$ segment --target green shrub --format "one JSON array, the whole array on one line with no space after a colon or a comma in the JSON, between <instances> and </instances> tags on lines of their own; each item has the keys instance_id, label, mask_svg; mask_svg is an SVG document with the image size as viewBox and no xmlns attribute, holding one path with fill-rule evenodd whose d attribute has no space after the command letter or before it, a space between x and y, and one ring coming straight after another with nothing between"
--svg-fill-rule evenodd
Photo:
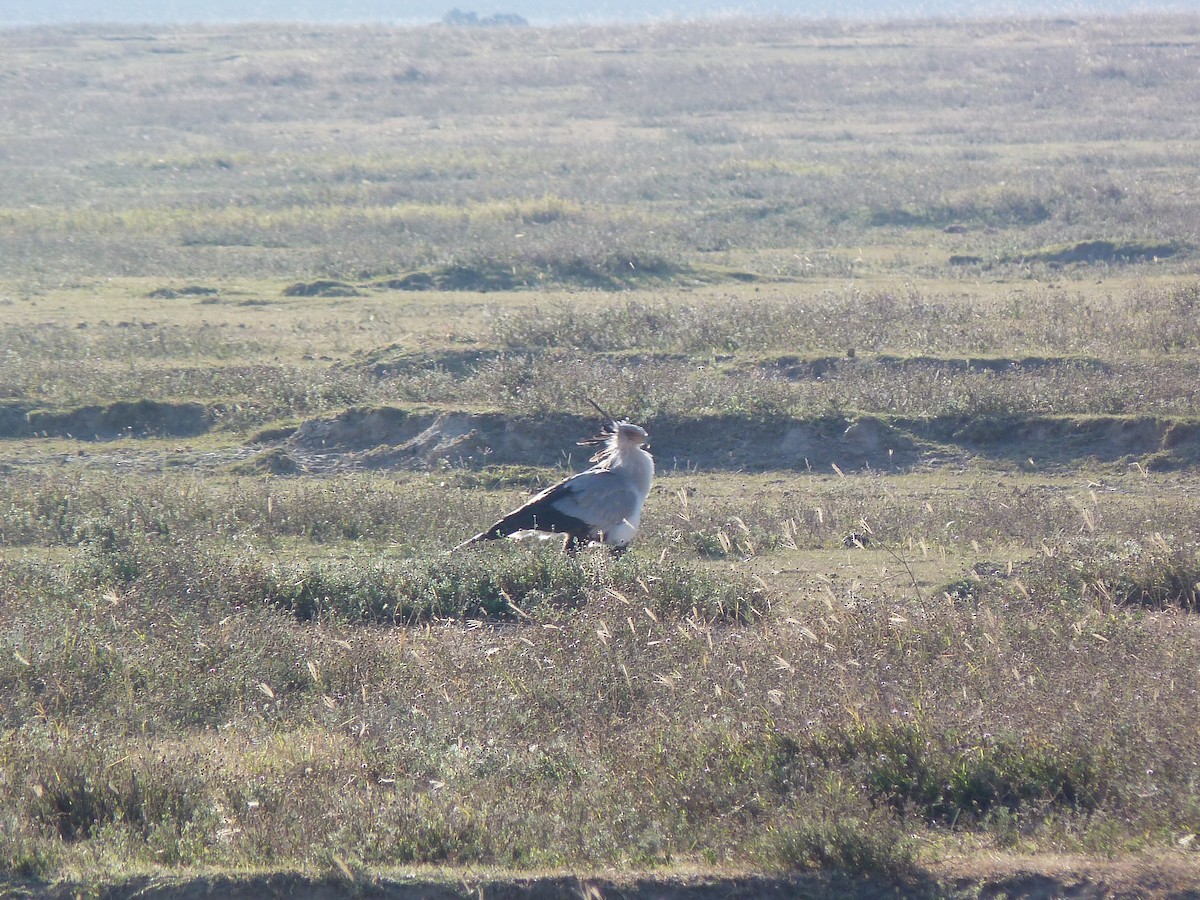
<instances>
[{"instance_id":1,"label":"green shrub","mask_svg":"<svg viewBox=\"0 0 1200 900\"><path fill-rule=\"evenodd\" d=\"M813 740L810 750L821 762L852 772L868 798L890 806L898 812L915 811L926 819L960 827L979 828L994 810L1027 811L1039 816L1054 808L1075 812L1095 810L1107 791L1103 769L1090 751L1056 746L1041 739L993 738L962 750L954 746L953 735L941 734L935 739L910 726L876 725L825 733Z\"/></svg>"},{"instance_id":2,"label":"green shrub","mask_svg":"<svg viewBox=\"0 0 1200 900\"><path fill-rule=\"evenodd\" d=\"M883 819L876 820L840 817L796 822L781 827L769 835L769 858L784 868L801 871L832 871L853 876L883 876L894 878L911 873L915 867L915 844L894 821Z\"/></svg>"}]
</instances>

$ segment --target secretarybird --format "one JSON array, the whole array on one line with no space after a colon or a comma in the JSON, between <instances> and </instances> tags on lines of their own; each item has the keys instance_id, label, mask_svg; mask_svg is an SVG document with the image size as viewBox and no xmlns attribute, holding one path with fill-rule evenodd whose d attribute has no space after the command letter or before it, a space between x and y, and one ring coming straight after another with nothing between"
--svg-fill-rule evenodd
<instances>
[{"instance_id":1,"label":"secretarybird","mask_svg":"<svg viewBox=\"0 0 1200 900\"><path fill-rule=\"evenodd\" d=\"M591 468L571 476L544 490L482 532L463 542L455 550L479 542L509 536L522 537L538 533L563 534L563 548L569 552L589 543L600 543L617 554L625 550L637 532L644 502L650 490L654 472L653 459L646 447L648 435L644 429L628 422L614 420L606 424L600 434L577 443L581 446L600 446L591 459Z\"/></svg>"}]
</instances>

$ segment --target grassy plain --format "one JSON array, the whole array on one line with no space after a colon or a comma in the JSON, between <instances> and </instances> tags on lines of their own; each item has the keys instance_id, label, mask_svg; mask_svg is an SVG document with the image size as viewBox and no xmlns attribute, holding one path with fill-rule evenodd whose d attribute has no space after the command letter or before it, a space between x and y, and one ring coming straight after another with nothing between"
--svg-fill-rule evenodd
<instances>
[{"instance_id":1,"label":"grassy plain","mask_svg":"<svg viewBox=\"0 0 1200 900\"><path fill-rule=\"evenodd\" d=\"M0 620L0 865L15 885L291 871L363 889L414 874L473 883L502 872L702 877L823 872L808 888L845 896L844 876L879 879L931 896L970 892L1026 867L1081 890L1195 888L1200 806L1197 467L1200 463L1200 222L1195 201L1200 18L1183 17L860 24L738 21L588 29L191 28L156 32L66 29L0 32ZM660 472L637 545L621 560L516 547L444 552L525 495L582 464L572 442L594 428L586 397L648 426Z\"/></svg>"}]
</instances>

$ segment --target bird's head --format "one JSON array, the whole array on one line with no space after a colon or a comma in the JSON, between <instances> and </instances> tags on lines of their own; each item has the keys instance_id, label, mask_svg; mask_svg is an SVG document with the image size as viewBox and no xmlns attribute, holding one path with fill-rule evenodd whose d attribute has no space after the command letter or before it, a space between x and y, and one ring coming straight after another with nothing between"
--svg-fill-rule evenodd
<instances>
[{"instance_id":1,"label":"bird's head","mask_svg":"<svg viewBox=\"0 0 1200 900\"><path fill-rule=\"evenodd\" d=\"M629 444L640 447L646 446L648 442L648 434L646 430L639 426L626 422L613 422L613 427L618 443Z\"/></svg>"},{"instance_id":2,"label":"bird's head","mask_svg":"<svg viewBox=\"0 0 1200 900\"><path fill-rule=\"evenodd\" d=\"M581 446L599 446L600 450L592 457L592 461L599 461L623 447L639 447L649 449L647 431L639 426L623 421L613 421L604 425L601 433L577 443Z\"/></svg>"}]
</instances>

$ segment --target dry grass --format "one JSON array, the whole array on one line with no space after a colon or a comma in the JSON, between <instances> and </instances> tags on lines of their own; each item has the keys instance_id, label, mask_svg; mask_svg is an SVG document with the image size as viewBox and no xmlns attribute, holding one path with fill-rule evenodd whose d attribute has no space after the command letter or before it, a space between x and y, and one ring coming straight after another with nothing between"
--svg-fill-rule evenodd
<instances>
[{"instance_id":1,"label":"dry grass","mask_svg":"<svg viewBox=\"0 0 1200 900\"><path fill-rule=\"evenodd\" d=\"M29 324L41 307L12 310L0 338L4 401L21 415L43 409L62 414L83 406L146 398L171 403L205 401L210 423L223 430L250 432L276 420L317 415L353 405L417 404L535 416L562 410L564 398L594 397L607 406L644 420L667 421L700 417L797 418L864 414L910 418L1107 415L1195 418L1200 412L1196 392L1196 286L1182 282L1090 296L1078 292L1010 289L978 295L772 289L708 289L681 300L660 295L600 300L570 293L529 306L513 293L476 300L453 295L434 305L416 303L407 293L375 292L361 299L281 298L246 305L235 297L129 302L120 320L105 319L108 297L85 298L77 292L56 293L51 321ZM446 333L445 317L455 318L454 332Z\"/></svg>"},{"instance_id":2,"label":"dry grass","mask_svg":"<svg viewBox=\"0 0 1200 900\"><path fill-rule=\"evenodd\" d=\"M5 80L0 107L14 137L6 146L11 174L0 201L7 276L49 286L63 278L141 275L292 277L297 273L352 278L447 266L507 269L529 283L594 281L648 265L651 276L729 262L767 276L883 272L892 278L924 277L956 254L999 264L1004 277L1025 277L1023 260L1051 245L1096 240L1199 244L1193 207L1176 190L1191 169L1188 122L1196 75L1185 46L1196 22L1186 16L1113 20L941 23L936 29L904 24L741 23L717 29L701 24L635 28L493 31L328 29L316 37L295 29L187 30L122 41L97 30L13 31L2 39L15 68L45 76ZM1160 266L1190 272L1186 253Z\"/></svg>"},{"instance_id":3,"label":"dry grass","mask_svg":"<svg viewBox=\"0 0 1200 900\"><path fill-rule=\"evenodd\" d=\"M764 23L544 30L187 29L126 39L89 29L0 33L13 75L0 81L7 172L0 201L0 683L0 870L36 880L103 881L133 873L276 868L356 875L403 865L556 869L828 871L906 878L961 853L1190 856L1200 824L1193 716L1200 660L1196 610L1197 233L1194 205L1177 190L1193 176L1194 17L912 25ZM636 547L623 559L503 546L444 553L524 495L564 474L587 397L651 424L661 473ZM296 427L355 407L406 423L462 412L483 432L470 452L420 455L391 431L364 431L356 445L301 443Z\"/></svg>"},{"instance_id":4,"label":"dry grass","mask_svg":"<svg viewBox=\"0 0 1200 900\"><path fill-rule=\"evenodd\" d=\"M853 601L811 601L793 616L733 629L610 592L564 608L532 608L527 624L466 626L453 622L396 632L329 618L304 626L261 603L242 603L208 589L201 561L189 596L158 593L163 573L72 589L44 570L5 569L5 677L10 715L26 723L5 738L9 864L30 873L102 871L119 858L137 866L298 864L319 867L331 852L368 866L402 861L516 866L657 865L688 861L809 867L829 864L884 872L911 865L916 845L889 843L900 830L928 841L944 830L992 846L1109 853L1172 841L1195 827L1194 768L1186 737L1188 698L1196 688L1195 628L1185 618L1139 616L1055 587L1055 570L1011 588L897 603L864 583Z\"/></svg>"},{"instance_id":5,"label":"dry grass","mask_svg":"<svg viewBox=\"0 0 1200 900\"><path fill-rule=\"evenodd\" d=\"M15 811L4 853L17 872L93 876L127 867L298 865L320 871L335 857L368 867L402 862L515 867L725 865L903 873L946 844L1104 854L1168 845L1196 826L1186 707L1195 688L1197 630L1189 615L1200 570L1195 546L1170 537L1195 511L1153 508L1163 483L1118 483L1112 500L1043 483L954 485L942 475L920 484L816 477L766 506L771 480L727 485L760 503L714 502L720 479L668 478L638 553L621 561L492 547L460 558L433 553L462 536L444 510L463 489L428 479L255 482L159 477L128 494L129 475L84 479L50 476L9 492L5 546L29 546L0 569L8 718L6 806ZM432 526L426 547L380 546L389 510L395 531ZM875 521L867 549L841 548L841 527ZM700 535L727 534L714 562ZM792 529L759 536L790 512ZM1162 528L1150 540L1134 541L1144 523Z\"/></svg>"}]
</instances>

